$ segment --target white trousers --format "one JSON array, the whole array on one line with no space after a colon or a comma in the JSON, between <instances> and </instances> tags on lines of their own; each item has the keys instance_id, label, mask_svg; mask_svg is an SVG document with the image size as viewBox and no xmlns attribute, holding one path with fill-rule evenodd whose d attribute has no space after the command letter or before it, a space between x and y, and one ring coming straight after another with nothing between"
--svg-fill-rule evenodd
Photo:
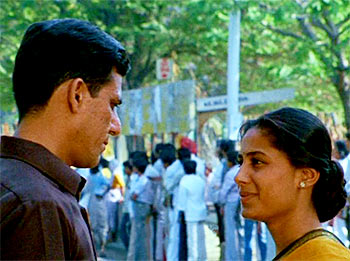
<instances>
[{"instance_id":1,"label":"white trousers","mask_svg":"<svg viewBox=\"0 0 350 261\"><path fill-rule=\"evenodd\" d=\"M188 253L188 261L206 261L207 259L205 241L204 222L202 221L200 222L186 222L187 239Z\"/></svg>"},{"instance_id":2,"label":"white trousers","mask_svg":"<svg viewBox=\"0 0 350 261\"><path fill-rule=\"evenodd\" d=\"M173 209L169 208L168 210L169 218L169 234L167 250L167 260L170 261L178 261L179 247L179 229L178 214L178 210L174 207Z\"/></svg>"}]
</instances>

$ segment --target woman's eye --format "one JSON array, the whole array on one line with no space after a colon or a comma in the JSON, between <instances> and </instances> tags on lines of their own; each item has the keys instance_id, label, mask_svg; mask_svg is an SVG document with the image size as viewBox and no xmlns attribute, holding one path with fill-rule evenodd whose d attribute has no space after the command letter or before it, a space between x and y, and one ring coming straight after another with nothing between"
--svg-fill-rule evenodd
<instances>
[{"instance_id":1,"label":"woman's eye","mask_svg":"<svg viewBox=\"0 0 350 261\"><path fill-rule=\"evenodd\" d=\"M253 158L251 161L253 166L259 166L259 165L263 164L263 162L257 159Z\"/></svg>"},{"instance_id":2,"label":"woman's eye","mask_svg":"<svg viewBox=\"0 0 350 261\"><path fill-rule=\"evenodd\" d=\"M242 155L238 155L237 160L238 164L241 166L243 163L243 156Z\"/></svg>"}]
</instances>

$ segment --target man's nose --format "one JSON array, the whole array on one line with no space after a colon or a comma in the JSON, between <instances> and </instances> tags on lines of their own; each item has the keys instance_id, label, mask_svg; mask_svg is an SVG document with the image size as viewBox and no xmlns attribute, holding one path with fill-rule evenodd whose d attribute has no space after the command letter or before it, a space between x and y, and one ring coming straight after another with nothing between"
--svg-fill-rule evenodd
<instances>
[{"instance_id":1,"label":"man's nose","mask_svg":"<svg viewBox=\"0 0 350 261\"><path fill-rule=\"evenodd\" d=\"M118 136L121 132L121 124L120 119L117 113L115 112L114 111L111 121L111 126L109 132L110 135L114 136Z\"/></svg>"}]
</instances>

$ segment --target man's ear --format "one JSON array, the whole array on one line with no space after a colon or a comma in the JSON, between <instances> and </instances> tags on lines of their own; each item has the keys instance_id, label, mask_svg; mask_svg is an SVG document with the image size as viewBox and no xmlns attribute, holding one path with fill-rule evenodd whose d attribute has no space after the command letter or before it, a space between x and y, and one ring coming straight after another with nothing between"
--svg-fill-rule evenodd
<instances>
[{"instance_id":1,"label":"man's ear","mask_svg":"<svg viewBox=\"0 0 350 261\"><path fill-rule=\"evenodd\" d=\"M320 176L320 174L316 169L312 168L301 168L300 170L299 168L298 183L298 187L303 188L310 187L314 185L318 180Z\"/></svg>"},{"instance_id":2,"label":"man's ear","mask_svg":"<svg viewBox=\"0 0 350 261\"><path fill-rule=\"evenodd\" d=\"M68 91L67 95L68 103L70 109L72 113L77 113L82 104L84 96L85 96L88 89L85 82L80 78L76 78L71 80L68 87Z\"/></svg>"}]
</instances>

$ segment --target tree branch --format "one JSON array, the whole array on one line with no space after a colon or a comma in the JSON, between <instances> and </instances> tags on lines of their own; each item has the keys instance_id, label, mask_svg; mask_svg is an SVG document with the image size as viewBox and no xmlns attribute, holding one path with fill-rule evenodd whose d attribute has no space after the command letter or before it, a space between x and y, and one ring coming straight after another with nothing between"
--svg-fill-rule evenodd
<instances>
[{"instance_id":1,"label":"tree branch","mask_svg":"<svg viewBox=\"0 0 350 261\"><path fill-rule=\"evenodd\" d=\"M334 38L333 34L326 25L321 22L318 18L312 17L311 22L313 25L325 31L330 38L332 39Z\"/></svg>"},{"instance_id":2,"label":"tree branch","mask_svg":"<svg viewBox=\"0 0 350 261\"><path fill-rule=\"evenodd\" d=\"M316 35L313 31L309 23L308 25L305 20L306 20L305 16L298 16L297 19L302 30L303 34L304 34L309 37L309 38L315 42L319 41L318 40L318 37Z\"/></svg>"},{"instance_id":3,"label":"tree branch","mask_svg":"<svg viewBox=\"0 0 350 261\"><path fill-rule=\"evenodd\" d=\"M350 20L350 14L348 14L348 16L343 19L343 20L336 24L336 25L338 29L344 24Z\"/></svg>"},{"instance_id":4,"label":"tree branch","mask_svg":"<svg viewBox=\"0 0 350 261\"><path fill-rule=\"evenodd\" d=\"M350 25L348 26L347 26L344 28L343 29L339 34L339 37L341 35L348 30L350 30Z\"/></svg>"},{"instance_id":5,"label":"tree branch","mask_svg":"<svg viewBox=\"0 0 350 261\"><path fill-rule=\"evenodd\" d=\"M328 26L328 28L330 32L329 36L330 35L332 35L331 39L332 38L333 39L337 38L338 34L338 29L335 25L329 18L329 12L328 10L324 10L322 13L322 16L325 20ZM328 31L327 32L328 34Z\"/></svg>"},{"instance_id":6,"label":"tree branch","mask_svg":"<svg viewBox=\"0 0 350 261\"><path fill-rule=\"evenodd\" d=\"M277 28L273 27L270 25L265 25L261 23L262 25L263 26L268 29L272 31L280 34L286 36L292 37L296 39L303 39L303 37L302 36L295 33L284 30Z\"/></svg>"}]
</instances>

